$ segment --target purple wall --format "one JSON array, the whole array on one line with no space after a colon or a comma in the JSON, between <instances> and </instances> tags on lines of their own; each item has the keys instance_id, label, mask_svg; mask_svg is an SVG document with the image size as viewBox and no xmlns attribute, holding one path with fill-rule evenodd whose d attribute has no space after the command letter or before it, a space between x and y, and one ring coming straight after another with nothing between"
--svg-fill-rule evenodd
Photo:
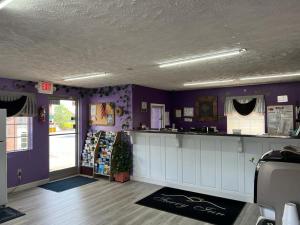
<instances>
[{"instance_id":1,"label":"purple wall","mask_svg":"<svg viewBox=\"0 0 300 225\"><path fill-rule=\"evenodd\" d=\"M100 88L98 89L98 93L93 95L89 100L89 104L100 103L111 102L115 103L115 106L123 108L124 113L123 116L115 116L115 126L92 126L91 129L99 131L99 130L112 131L121 131L124 124L128 124L128 129L132 129L132 85L123 85L125 86L120 86Z\"/></svg>"},{"instance_id":2,"label":"purple wall","mask_svg":"<svg viewBox=\"0 0 300 225\"><path fill-rule=\"evenodd\" d=\"M144 124L148 127L150 127L151 122L150 109L150 103L165 104L166 108L164 109L168 112L170 112L171 108L171 92L166 91L157 89L151 88L135 85L133 85L132 88L132 94L133 116L133 128L138 128L140 124L140 123ZM148 103L148 108L147 112L141 112L141 102L143 102L144 101Z\"/></svg>"},{"instance_id":3,"label":"purple wall","mask_svg":"<svg viewBox=\"0 0 300 225\"><path fill-rule=\"evenodd\" d=\"M11 187L40 180L49 178L49 152L48 129L48 123L43 123L39 122L36 116L33 120L33 150L28 151L8 153L8 186ZM0 78L0 89L10 91L21 92L36 93L37 103L37 107L44 106L48 111L48 103L49 105L48 95L38 94L34 86L36 84L23 81L19 81ZM81 147L83 143L82 139L85 135L88 127L88 121L87 117L88 113L88 98L84 97L80 98L78 91L71 89L67 91L61 87L59 90L55 92L54 96L79 97L79 110L81 115L79 124L80 142ZM21 183L18 182L17 175L17 168L21 168L23 172Z\"/></svg>"},{"instance_id":4,"label":"purple wall","mask_svg":"<svg viewBox=\"0 0 300 225\"><path fill-rule=\"evenodd\" d=\"M221 131L225 131L226 133L227 127L226 118L224 117L215 122L201 122L193 120L193 122L184 122L182 118L174 118L174 110L177 108L190 107L194 107L196 97L201 96L218 96L218 115L223 117L224 113L224 101L226 96L258 95L265 95L266 106L275 104L277 105L282 103L277 103L277 95L288 95L289 100L288 103L283 103L284 104L290 104L294 105L298 102L300 102L300 82L295 82L293 83L283 83L271 84L259 85L236 87L206 89L172 92L172 108L174 109L172 115L172 122L176 123L176 126L179 127L188 128L192 126L196 127L207 126L216 126Z\"/></svg>"},{"instance_id":5,"label":"purple wall","mask_svg":"<svg viewBox=\"0 0 300 225\"><path fill-rule=\"evenodd\" d=\"M114 127L102 126L96 126L91 128L99 130L120 131L124 123L128 123L129 129L136 128L142 123L150 127L151 120L150 115L150 103L166 104L166 111L170 111L171 123L175 122L177 127L183 127L188 128L191 126L199 127L204 126L217 126L220 131L226 131L226 117L221 117L219 121L207 123L196 121L190 122L185 122L181 119L174 118L174 112L175 108L194 107L196 96L218 96L218 112L219 116L224 116L224 101L226 96L247 95L254 95L261 94L265 96L267 105L277 104L277 95L289 95L289 102L284 104L295 104L300 101L300 82L293 83L272 84L238 87L221 88L172 92L134 85L129 85L103 88L92 90L92 96L87 89L81 91L71 88L68 90L61 88L55 92L54 96L71 96L79 99L80 127L79 131L80 139L80 148L82 147L87 131L90 128L88 124L89 116L89 103L104 102L115 102L117 106L123 107L126 112L124 116L120 117L116 116L116 123ZM22 184L49 178L49 154L48 131L48 123L40 123L36 117L33 122L33 149L29 151L10 153L8 155L8 183L9 187L19 185L17 177L17 169L21 168L23 172L21 185ZM37 107L44 106L47 108L49 102L48 95L38 94L37 93L33 83L0 78L0 89L11 91L36 93L37 99ZM141 102L144 101L148 103L148 112L141 112ZM81 96L82 92L88 93L89 97ZM128 99L124 100L125 95Z\"/></svg>"}]
</instances>

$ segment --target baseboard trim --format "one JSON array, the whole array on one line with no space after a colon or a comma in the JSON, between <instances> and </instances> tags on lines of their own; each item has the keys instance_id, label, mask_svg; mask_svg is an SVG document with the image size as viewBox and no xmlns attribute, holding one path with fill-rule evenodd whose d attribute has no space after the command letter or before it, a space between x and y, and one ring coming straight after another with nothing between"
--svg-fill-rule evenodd
<instances>
[{"instance_id":1,"label":"baseboard trim","mask_svg":"<svg viewBox=\"0 0 300 225\"><path fill-rule=\"evenodd\" d=\"M253 203L253 199L251 196L243 195L232 193L226 192L222 192L214 190L206 189L198 187L182 185L168 182L154 180L152 179L134 176L130 176L131 180L136 181L153 184L163 186L180 189L189 191L196 192L209 195L225 198L230 199L247 202L249 203Z\"/></svg>"},{"instance_id":2,"label":"baseboard trim","mask_svg":"<svg viewBox=\"0 0 300 225\"><path fill-rule=\"evenodd\" d=\"M13 192L17 192L27 190L47 183L51 180L49 178L47 179L45 179L37 181L32 182L17 186L9 188L8 189L8 194Z\"/></svg>"}]
</instances>

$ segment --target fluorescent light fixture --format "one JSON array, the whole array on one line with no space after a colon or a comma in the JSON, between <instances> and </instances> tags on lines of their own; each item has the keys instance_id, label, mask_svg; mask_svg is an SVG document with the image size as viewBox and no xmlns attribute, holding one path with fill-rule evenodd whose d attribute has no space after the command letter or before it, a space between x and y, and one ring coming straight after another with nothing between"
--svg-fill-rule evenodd
<instances>
[{"instance_id":1,"label":"fluorescent light fixture","mask_svg":"<svg viewBox=\"0 0 300 225\"><path fill-rule=\"evenodd\" d=\"M192 86L205 85L216 84L227 83L235 81L234 79L229 79L231 80L220 80L212 81L194 82L185 83L182 85L187 86Z\"/></svg>"},{"instance_id":2,"label":"fluorescent light fixture","mask_svg":"<svg viewBox=\"0 0 300 225\"><path fill-rule=\"evenodd\" d=\"M3 1L0 0L0 10L6 6L14 0L1 0Z\"/></svg>"},{"instance_id":3,"label":"fluorescent light fixture","mask_svg":"<svg viewBox=\"0 0 300 225\"><path fill-rule=\"evenodd\" d=\"M169 67L186 64L191 63L199 62L201 61L214 59L227 57L241 54L242 53L248 51L245 49L233 49L233 50L218 52L210 54L203 55L190 57L188 58L183 58L171 61L167 61L165 62L159 63L159 67L162 68Z\"/></svg>"},{"instance_id":4,"label":"fluorescent light fixture","mask_svg":"<svg viewBox=\"0 0 300 225\"><path fill-rule=\"evenodd\" d=\"M239 80L243 81L248 80L264 79L279 78L289 77L293 77L300 76L300 72L296 73L292 73L282 74L266 75L262 76L244 77L240 78Z\"/></svg>"},{"instance_id":5,"label":"fluorescent light fixture","mask_svg":"<svg viewBox=\"0 0 300 225\"><path fill-rule=\"evenodd\" d=\"M104 77L110 74L108 73L87 73L89 74L75 75L67 77L66 77L62 80L67 81L73 81L78 80L89 79L93 79L99 77Z\"/></svg>"}]
</instances>

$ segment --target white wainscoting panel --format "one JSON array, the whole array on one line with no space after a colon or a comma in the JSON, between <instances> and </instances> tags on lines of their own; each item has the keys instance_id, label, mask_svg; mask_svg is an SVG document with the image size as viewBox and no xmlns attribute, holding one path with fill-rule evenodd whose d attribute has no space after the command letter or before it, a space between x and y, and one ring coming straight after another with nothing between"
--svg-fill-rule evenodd
<instances>
[{"instance_id":1,"label":"white wainscoting panel","mask_svg":"<svg viewBox=\"0 0 300 225\"><path fill-rule=\"evenodd\" d=\"M166 161L166 180L167 182L178 183L179 179L178 181L179 168L178 167L179 163L178 159L179 157L179 153L178 142L176 138L171 136L166 136L165 139L165 147L166 157L165 155Z\"/></svg>"},{"instance_id":2,"label":"white wainscoting panel","mask_svg":"<svg viewBox=\"0 0 300 225\"><path fill-rule=\"evenodd\" d=\"M162 137L159 135L150 135L149 138L149 142L150 162L150 178L152 178L156 180L163 180L164 161L164 151L162 143Z\"/></svg>"},{"instance_id":3,"label":"white wainscoting panel","mask_svg":"<svg viewBox=\"0 0 300 225\"><path fill-rule=\"evenodd\" d=\"M222 163L222 167L221 165L222 171L221 175L222 183L222 190L227 191L234 192L238 192L239 190L239 169L243 169L239 167L239 153L237 150L239 147L239 142L237 141L233 141L230 139L226 140L222 140L221 146L221 150L222 158L221 156Z\"/></svg>"},{"instance_id":4,"label":"white wainscoting panel","mask_svg":"<svg viewBox=\"0 0 300 225\"><path fill-rule=\"evenodd\" d=\"M148 155L149 152L148 135L144 135L140 134L141 135L136 135L135 139L135 143L133 146L133 176L142 177L149 177L149 169L148 171L150 161Z\"/></svg>"},{"instance_id":5,"label":"white wainscoting panel","mask_svg":"<svg viewBox=\"0 0 300 225\"><path fill-rule=\"evenodd\" d=\"M254 191L254 179L257 162L258 162L263 153L263 143L259 142L257 142L257 139L249 139L249 141L244 142L244 146L245 156L244 160L245 166L245 193L251 195L253 195Z\"/></svg>"},{"instance_id":6,"label":"white wainscoting panel","mask_svg":"<svg viewBox=\"0 0 300 225\"><path fill-rule=\"evenodd\" d=\"M266 152L273 148L278 149L288 145L300 146L300 140L293 139L242 137L244 138L205 135L161 134L132 132L133 148L133 175L132 179L145 182L200 192L201 193L224 197L244 201L253 202L254 180L256 165L261 156Z\"/></svg>"},{"instance_id":7,"label":"white wainscoting panel","mask_svg":"<svg viewBox=\"0 0 300 225\"><path fill-rule=\"evenodd\" d=\"M188 135L183 138L182 143L182 183L188 185L196 185L197 169L196 171L197 155L197 151L200 151L199 147L200 139L195 138L195 136L188 136Z\"/></svg>"},{"instance_id":8,"label":"white wainscoting panel","mask_svg":"<svg viewBox=\"0 0 300 225\"><path fill-rule=\"evenodd\" d=\"M217 179L219 179L219 175L217 171L219 162L218 161L218 155L220 154L219 143L214 137L209 137L205 138L201 138L201 142L200 163L200 185L206 187L213 188L217 189Z\"/></svg>"}]
</instances>

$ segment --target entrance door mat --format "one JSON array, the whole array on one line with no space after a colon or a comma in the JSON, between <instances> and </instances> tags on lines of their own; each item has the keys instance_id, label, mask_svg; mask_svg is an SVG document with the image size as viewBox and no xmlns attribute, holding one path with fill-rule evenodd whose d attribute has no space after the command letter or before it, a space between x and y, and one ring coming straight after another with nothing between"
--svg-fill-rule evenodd
<instances>
[{"instance_id":1,"label":"entrance door mat","mask_svg":"<svg viewBox=\"0 0 300 225\"><path fill-rule=\"evenodd\" d=\"M9 207L3 207L5 208L0 208L0 224L4 223L17 218L25 215L25 214L18 211Z\"/></svg>"},{"instance_id":2,"label":"entrance door mat","mask_svg":"<svg viewBox=\"0 0 300 225\"><path fill-rule=\"evenodd\" d=\"M234 224L235 220L239 215L245 204L244 202L206 195L172 188L165 187L135 203L140 205L145 206L164 211L182 216L217 225L230 225Z\"/></svg>"},{"instance_id":3,"label":"entrance door mat","mask_svg":"<svg viewBox=\"0 0 300 225\"><path fill-rule=\"evenodd\" d=\"M76 176L74 177L68 178L61 180L52 182L39 186L39 187L56 192L61 192L75 188L91 183L98 181L95 179L82 176Z\"/></svg>"}]
</instances>

